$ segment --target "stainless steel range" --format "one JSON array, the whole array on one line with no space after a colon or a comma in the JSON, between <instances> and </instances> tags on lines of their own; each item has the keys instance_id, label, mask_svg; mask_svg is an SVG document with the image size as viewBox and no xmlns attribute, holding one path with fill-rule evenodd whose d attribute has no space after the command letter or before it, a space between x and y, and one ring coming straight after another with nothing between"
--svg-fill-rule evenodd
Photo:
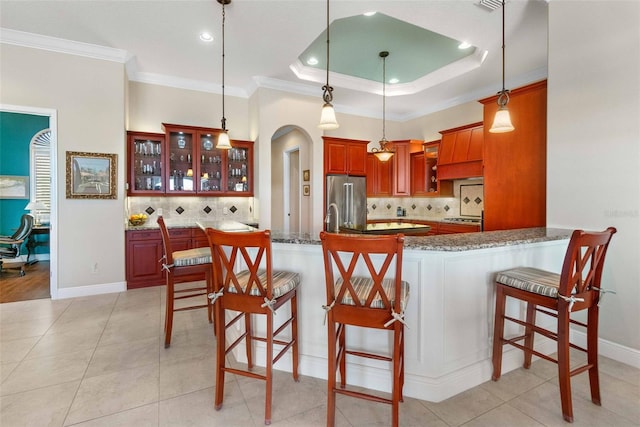
<instances>
[{"instance_id":1,"label":"stainless steel range","mask_svg":"<svg viewBox=\"0 0 640 427\"><path fill-rule=\"evenodd\" d=\"M464 223L478 224L481 222L481 218L473 217L446 217L441 220L445 222Z\"/></svg>"}]
</instances>

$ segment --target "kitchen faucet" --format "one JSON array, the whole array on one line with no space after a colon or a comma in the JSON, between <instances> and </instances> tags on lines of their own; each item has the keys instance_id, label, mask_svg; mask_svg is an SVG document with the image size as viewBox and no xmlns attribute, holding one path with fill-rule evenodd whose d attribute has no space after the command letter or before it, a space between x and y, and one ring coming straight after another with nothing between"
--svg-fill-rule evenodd
<instances>
[{"instance_id":1,"label":"kitchen faucet","mask_svg":"<svg viewBox=\"0 0 640 427\"><path fill-rule=\"evenodd\" d=\"M327 211L325 219L325 223L327 224L327 231L329 231L329 227L331 219L330 220L331 214L331 208L333 207L335 210L335 223L334 232L337 233L339 232L339 212L338 207L336 203L331 203L328 208Z\"/></svg>"}]
</instances>

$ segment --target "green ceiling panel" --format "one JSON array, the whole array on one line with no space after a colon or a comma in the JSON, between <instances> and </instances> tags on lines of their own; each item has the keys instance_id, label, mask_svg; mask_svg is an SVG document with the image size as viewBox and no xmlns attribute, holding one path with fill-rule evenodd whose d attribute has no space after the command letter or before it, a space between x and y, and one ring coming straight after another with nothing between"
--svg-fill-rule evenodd
<instances>
[{"instance_id":1,"label":"green ceiling panel","mask_svg":"<svg viewBox=\"0 0 640 427\"><path fill-rule=\"evenodd\" d=\"M382 60L378 53L385 50L390 52L387 62L387 79L397 78L400 83L408 83L420 78L446 65L462 59L476 51L473 47L462 50L457 47L461 42L380 13L369 17L361 15L336 20L330 24L330 71L342 74L379 82L382 78ZM326 31L323 31L298 58L304 65L320 69L326 69ZM307 60L314 56L319 62L315 65L308 65Z\"/></svg>"}]
</instances>

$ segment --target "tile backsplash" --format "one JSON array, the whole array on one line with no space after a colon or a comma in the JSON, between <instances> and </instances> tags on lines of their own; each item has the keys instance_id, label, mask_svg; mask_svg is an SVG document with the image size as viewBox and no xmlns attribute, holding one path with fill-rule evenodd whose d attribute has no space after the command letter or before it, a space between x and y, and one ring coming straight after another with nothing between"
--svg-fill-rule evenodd
<instances>
[{"instance_id":1,"label":"tile backsplash","mask_svg":"<svg viewBox=\"0 0 640 427\"><path fill-rule=\"evenodd\" d=\"M242 222L254 222L254 197L127 197L127 212L125 212L125 220L130 214L145 213L149 216L148 223L155 223L160 212L167 222L174 220L198 221L227 219Z\"/></svg>"},{"instance_id":2,"label":"tile backsplash","mask_svg":"<svg viewBox=\"0 0 640 427\"><path fill-rule=\"evenodd\" d=\"M383 219L397 217L397 207L404 208L407 217L437 220L448 217L473 216L480 216L484 207L483 194L483 179L474 179L472 180L454 180L454 197L399 197L377 198L367 198L368 219ZM462 202L462 198L470 200Z\"/></svg>"}]
</instances>

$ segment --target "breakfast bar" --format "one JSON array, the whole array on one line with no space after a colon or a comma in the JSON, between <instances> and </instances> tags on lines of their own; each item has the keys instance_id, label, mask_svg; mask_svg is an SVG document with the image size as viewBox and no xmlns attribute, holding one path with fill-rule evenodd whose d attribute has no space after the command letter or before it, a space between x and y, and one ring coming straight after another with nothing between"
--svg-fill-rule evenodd
<instances>
[{"instance_id":1,"label":"breakfast bar","mask_svg":"<svg viewBox=\"0 0 640 427\"><path fill-rule=\"evenodd\" d=\"M410 282L410 297L406 312L405 377L404 395L436 403L491 379L491 349L494 297L494 272L523 265L559 272L572 230L544 228L523 229L424 237L406 237L403 261L403 280ZM300 374L326 379L327 373L327 333L322 306L325 302L324 270L320 242L316 235L273 232L272 236L273 268L298 272L301 277L299 300ZM390 388L389 366L384 362L348 358L349 383L388 392ZM385 331L357 329L346 334L351 346L375 352L387 348L388 335ZM516 368L522 364L520 353L507 351L504 356L503 373ZM535 344L538 350L547 354L555 351L551 341L541 339ZM290 370L291 362L286 356L275 365L277 369ZM264 346L257 342L257 364L264 359ZM235 356L239 360L246 360L241 346L237 346ZM242 332L234 326L227 337L232 340ZM523 309L518 304L506 308L513 314ZM275 320L288 318L284 313ZM515 334L518 330L515 326L509 333Z\"/></svg>"}]
</instances>

